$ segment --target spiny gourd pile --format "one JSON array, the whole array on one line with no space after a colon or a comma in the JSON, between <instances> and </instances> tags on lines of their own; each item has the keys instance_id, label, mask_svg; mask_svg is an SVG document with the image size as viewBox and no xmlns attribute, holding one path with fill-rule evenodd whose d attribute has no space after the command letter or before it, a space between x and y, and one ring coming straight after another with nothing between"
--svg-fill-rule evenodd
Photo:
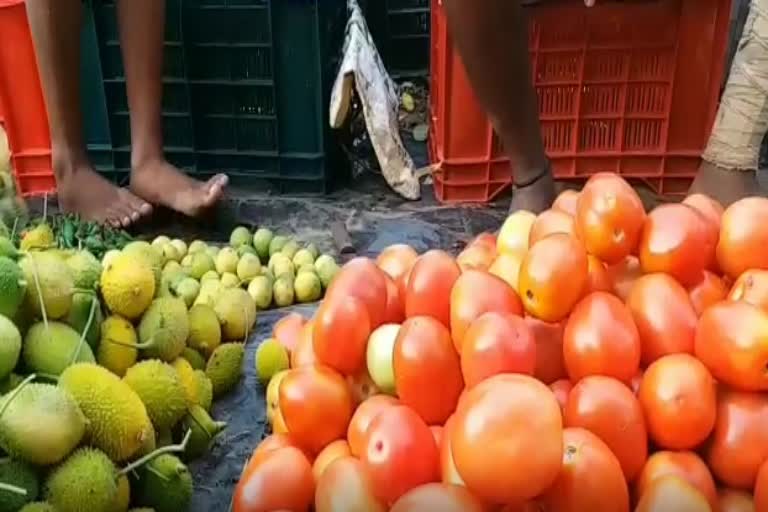
<instances>
[{"instance_id":1,"label":"spiny gourd pile","mask_svg":"<svg viewBox=\"0 0 768 512\"><path fill-rule=\"evenodd\" d=\"M34 241L25 236L20 250L7 238L0 237L0 393L0 447L9 456L0 460L0 511L125 512L132 506L158 512L186 510L193 493L193 481L184 462L203 455L225 425L210 418L211 402L234 387L241 377L245 341L256 323L255 300L241 287L201 288L201 296L183 291L187 272L179 262L188 256L191 262L213 258L203 244L196 244L190 253L181 241L130 242L120 251L110 251L101 262L88 251L53 249L33 250Z\"/></svg>"}]
</instances>

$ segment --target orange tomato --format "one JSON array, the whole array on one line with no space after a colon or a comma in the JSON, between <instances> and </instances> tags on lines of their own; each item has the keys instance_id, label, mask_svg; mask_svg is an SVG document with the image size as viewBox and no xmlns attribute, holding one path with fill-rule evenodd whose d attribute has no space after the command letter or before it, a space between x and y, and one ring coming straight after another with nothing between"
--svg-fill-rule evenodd
<instances>
[{"instance_id":1,"label":"orange tomato","mask_svg":"<svg viewBox=\"0 0 768 512\"><path fill-rule=\"evenodd\" d=\"M688 196L681 202L692 207L699 211L709 223L713 225L718 234L721 226L721 219L724 212L724 207L716 200L704 194L700 194L696 193Z\"/></svg>"},{"instance_id":2,"label":"orange tomato","mask_svg":"<svg viewBox=\"0 0 768 512\"><path fill-rule=\"evenodd\" d=\"M438 448L442 445L442 441L444 432L444 427L437 425L435 426L430 426L430 429L433 435L433 437Z\"/></svg>"},{"instance_id":3,"label":"orange tomato","mask_svg":"<svg viewBox=\"0 0 768 512\"><path fill-rule=\"evenodd\" d=\"M313 503L315 487L311 465L302 451L290 446L271 451L263 458L256 463L249 465L236 486L232 502L233 512L270 512L279 510L308 511Z\"/></svg>"},{"instance_id":4,"label":"orange tomato","mask_svg":"<svg viewBox=\"0 0 768 512\"><path fill-rule=\"evenodd\" d=\"M618 459L627 480L631 481L641 470L647 458L647 435L641 407L636 397L626 385L613 378L601 376L591 376L583 379L576 383L570 393L563 416L566 427L577 427L587 429L605 442Z\"/></svg>"},{"instance_id":5,"label":"orange tomato","mask_svg":"<svg viewBox=\"0 0 768 512\"><path fill-rule=\"evenodd\" d=\"M317 483L315 498L315 512L387 512L387 507L374 496L371 480L361 461L353 457L342 457L333 462L324 472Z\"/></svg>"},{"instance_id":6,"label":"orange tomato","mask_svg":"<svg viewBox=\"0 0 768 512\"><path fill-rule=\"evenodd\" d=\"M768 460L762 464L759 469L754 488L754 504L756 510L768 510Z\"/></svg>"},{"instance_id":7,"label":"orange tomato","mask_svg":"<svg viewBox=\"0 0 768 512\"><path fill-rule=\"evenodd\" d=\"M763 394L728 391L724 391L719 394L716 422L710 441L707 454L708 465L718 479L728 486L739 489L752 490L756 482L759 469L768 456L768 397Z\"/></svg>"},{"instance_id":8,"label":"orange tomato","mask_svg":"<svg viewBox=\"0 0 768 512\"><path fill-rule=\"evenodd\" d=\"M763 510L761 509L757 508L752 496L748 493L743 491L731 489L721 489L719 493L719 512L753 512Z\"/></svg>"},{"instance_id":9,"label":"orange tomato","mask_svg":"<svg viewBox=\"0 0 768 512\"><path fill-rule=\"evenodd\" d=\"M597 291L602 291L610 293L614 293L614 285L604 263L594 256L588 254L588 272L587 285L585 286L584 295Z\"/></svg>"},{"instance_id":10,"label":"orange tomato","mask_svg":"<svg viewBox=\"0 0 768 512\"><path fill-rule=\"evenodd\" d=\"M531 329L536 345L536 364L534 372L534 376L545 384L549 384L567 376L563 355L563 346L564 322L552 323L547 323L527 315L524 319Z\"/></svg>"},{"instance_id":11,"label":"orange tomato","mask_svg":"<svg viewBox=\"0 0 768 512\"><path fill-rule=\"evenodd\" d=\"M374 494L384 503L393 503L410 490L423 484L439 481L439 454L432 433L426 423L410 407L400 406L392 406L384 409L374 418L368 428L365 438L365 447L360 459L371 478Z\"/></svg>"},{"instance_id":12,"label":"orange tomato","mask_svg":"<svg viewBox=\"0 0 768 512\"><path fill-rule=\"evenodd\" d=\"M475 319L487 312L509 313L517 315L523 315L522 303L516 292L505 282L501 279L484 271L476 270L467 270L456 280L450 295L450 320L451 336L457 352L461 353L465 333ZM483 293L478 293L481 289Z\"/></svg>"},{"instance_id":13,"label":"orange tomato","mask_svg":"<svg viewBox=\"0 0 768 512\"><path fill-rule=\"evenodd\" d=\"M273 328L273 337L290 352L294 350L298 343L302 327L308 320L298 313L292 312L284 316L276 322Z\"/></svg>"},{"instance_id":14,"label":"orange tomato","mask_svg":"<svg viewBox=\"0 0 768 512\"><path fill-rule=\"evenodd\" d=\"M464 388L460 359L455 350L448 331L440 322L429 316L416 316L408 319L401 327L395 342L393 362L396 391L402 403L412 408L429 424L443 424L455 409L459 396ZM434 389L440 389L439 394Z\"/></svg>"},{"instance_id":15,"label":"orange tomato","mask_svg":"<svg viewBox=\"0 0 768 512\"><path fill-rule=\"evenodd\" d=\"M556 209L551 209L545 211L538 215L531 229L529 236L529 247L531 247L537 242L550 234L561 233L575 236L575 232L574 219L572 215Z\"/></svg>"},{"instance_id":16,"label":"orange tomato","mask_svg":"<svg viewBox=\"0 0 768 512\"><path fill-rule=\"evenodd\" d=\"M321 451L319 452L312 465L312 470L315 482L318 482L320 478L327 468L335 461L343 457L350 456L351 454L349 445L347 441L343 439L340 439L329 444Z\"/></svg>"},{"instance_id":17,"label":"orange tomato","mask_svg":"<svg viewBox=\"0 0 768 512\"><path fill-rule=\"evenodd\" d=\"M768 363L768 313L746 302L738 302L724 301L708 308L701 317L697 329L695 341L695 354L708 368L716 380L737 389L748 391L761 391L768 390L768 374L766 370Z\"/></svg>"},{"instance_id":18,"label":"orange tomato","mask_svg":"<svg viewBox=\"0 0 768 512\"><path fill-rule=\"evenodd\" d=\"M471 269L486 270L490 267L496 257L496 253L494 249L485 244L468 245L456 258L456 262L463 272Z\"/></svg>"},{"instance_id":19,"label":"orange tomato","mask_svg":"<svg viewBox=\"0 0 768 512\"><path fill-rule=\"evenodd\" d=\"M498 277L503 280L516 291L518 291L519 273L522 262L522 255L518 253L500 253L496 258L489 269L489 273Z\"/></svg>"},{"instance_id":20,"label":"orange tomato","mask_svg":"<svg viewBox=\"0 0 768 512\"><path fill-rule=\"evenodd\" d=\"M314 329L314 320L310 320L303 325L301 329L296 347L290 354L290 368L296 368L314 365L317 361L317 357L314 351L314 337L313 333Z\"/></svg>"},{"instance_id":21,"label":"orange tomato","mask_svg":"<svg viewBox=\"0 0 768 512\"><path fill-rule=\"evenodd\" d=\"M768 243L768 199L760 197L750 197L739 200L728 207L722 215L720 233L716 251L718 265L726 275L734 279L746 271L752 269L768 269L768 252L764 250Z\"/></svg>"},{"instance_id":22,"label":"orange tomato","mask_svg":"<svg viewBox=\"0 0 768 512\"><path fill-rule=\"evenodd\" d=\"M564 442L562 460L562 468L554 484L546 491L541 499L545 509L566 512L599 511L630 512L630 502L628 489L620 463L606 444L591 432L580 428L566 428L563 432Z\"/></svg>"},{"instance_id":23,"label":"orange tomato","mask_svg":"<svg viewBox=\"0 0 768 512\"><path fill-rule=\"evenodd\" d=\"M717 404L716 395L716 385L709 371L699 360L689 354L674 354L660 358L649 366L644 373L639 392L639 400L642 407L650 436L658 446L666 449L679 450L693 449L706 440L714 427Z\"/></svg>"},{"instance_id":24,"label":"orange tomato","mask_svg":"<svg viewBox=\"0 0 768 512\"><path fill-rule=\"evenodd\" d=\"M746 302L754 305L768 312L768 270L752 269L745 272L738 277L735 282L728 295L729 300Z\"/></svg>"},{"instance_id":25,"label":"orange tomato","mask_svg":"<svg viewBox=\"0 0 768 512\"><path fill-rule=\"evenodd\" d=\"M553 394L545 385L531 377L517 374L500 374L485 380L467 392L452 420L450 431L451 452L456 470L470 491L486 502L495 503L518 503L534 498L550 487L557 477L562 464L563 435L560 408Z\"/></svg>"},{"instance_id":26,"label":"orange tomato","mask_svg":"<svg viewBox=\"0 0 768 512\"><path fill-rule=\"evenodd\" d=\"M352 455L359 457L363 452L365 434L371 421L375 418L376 415L386 408L396 405L400 403L396 398L388 395L375 395L360 404L354 413L349 424L347 432L347 438Z\"/></svg>"},{"instance_id":27,"label":"orange tomato","mask_svg":"<svg viewBox=\"0 0 768 512\"><path fill-rule=\"evenodd\" d=\"M640 336L641 348L641 363L646 366L663 356L676 353L693 353L696 328L698 318L686 290L669 275L658 273L641 276L635 283L626 301Z\"/></svg>"},{"instance_id":28,"label":"orange tomato","mask_svg":"<svg viewBox=\"0 0 768 512\"><path fill-rule=\"evenodd\" d=\"M584 298L574 309L565 326L563 341L563 352L565 365L570 379L575 382L587 375L605 375L629 383L639 369L641 348L638 330L627 307L616 297L604 292L595 292Z\"/></svg>"},{"instance_id":29,"label":"orange tomato","mask_svg":"<svg viewBox=\"0 0 768 512\"><path fill-rule=\"evenodd\" d=\"M359 299L351 295L341 295L337 294L326 298L320 305L315 316L313 331L313 348L319 362L328 366L344 374L352 375L360 371L365 365L367 341L372 329L365 304Z\"/></svg>"},{"instance_id":30,"label":"orange tomato","mask_svg":"<svg viewBox=\"0 0 768 512\"><path fill-rule=\"evenodd\" d=\"M405 318L405 314L404 297L402 296L398 287L394 280L388 276L385 276L385 278L387 289L387 298L385 319L385 323L401 323Z\"/></svg>"},{"instance_id":31,"label":"orange tomato","mask_svg":"<svg viewBox=\"0 0 768 512\"><path fill-rule=\"evenodd\" d=\"M568 398L573 387L572 383L566 379L561 379L554 382L549 386L560 406L562 412L564 413L567 404Z\"/></svg>"},{"instance_id":32,"label":"orange tomato","mask_svg":"<svg viewBox=\"0 0 768 512\"><path fill-rule=\"evenodd\" d=\"M523 259L520 270L518 287L525 310L531 315L548 322L556 322L565 318L581 297L588 281L588 258L583 245L574 237L561 233L555 233L539 241L531 247Z\"/></svg>"},{"instance_id":33,"label":"orange tomato","mask_svg":"<svg viewBox=\"0 0 768 512\"><path fill-rule=\"evenodd\" d=\"M572 216L576 215L578 199L580 194L578 191L570 189L566 189L559 194L553 203L552 209L564 212Z\"/></svg>"},{"instance_id":34,"label":"orange tomato","mask_svg":"<svg viewBox=\"0 0 768 512\"><path fill-rule=\"evenodd\" d=\"M638 195L627 182L617 176L604 176L597 179L590 179L583 189L578 199L575 220L576 231L589 253L610 265L618 263L634 252L638 244L646 217L643 205Z\"/></svg>"},{"instance_id":35,"label":"orange tomato","mask_svg":"<svg viewBox=\"0 0 768 512\"><path fill-rule=\"evenodd\" d=\"M722 279L712 272L704 270L701 278L698 283L688 289L689 297L698 317L700 317L708 307L726 298L728 291Z\"/></svg>"},{"instance_id":36,"label":"orange tomato","mask_svg":"<svg viewBox=\"0 0 768 512\"><path fill-rule=\"evenodd\" d=\"M345 376L353 401L355 407L372 396L377 395L380 391L372 379L367 369L364 366L357 374Z\"/></svg>"},{"instance_id":37,"label":"orange tomato","mask_svg":"<svg viewBox=\"0 0 768 512\"><path fill-rule=\"evenodd\" d=\"M644 372L640 369L637 374L633 377L630 383L630 388L636 396L638 395L641 383L644 376Z\"/></svg>"},{"instance_id":38,"label":"orange tomato","mask_svg":"<svg viewBox=\"0 0 768 512\"><path fill-rule=\"evenodd\" d=\"M471 324L465 335L461 355L461 367L466 387L471 388L490 376L502 373L520 373L533 375L536 363L536 346L531 329L523 318L510 314L491 312L482 315Z\"/></svg>"},{"instance_id":39,"label":"orange tomato","mask_svg":"<svg viewBox=\"0 0 768 512\"><path fill-rule=\"evenodd\" d=\"M496 251L497 247L497 236L490 232L482 232L473 239L467 244L468 246L479 245L484 245L488 247L494 251Z\"/></svg>"},{"instance_id":40,"label":"orange tomato","mask_svg":"<svg viewBox=\"0 0 768 512\"><path fill-rule=\"evenodd\" d=\"M397 500L389 512L421 512L425 511L458 512L484 512L485 508L482 502L469 492L465 487L461 486L439 483L428 483L412 489Z\"/></svg>"},{"instance_id":41,"label":"orange tomato","mask_svg":"<svg viewBox=\"0 0 768 512\"><path fill-rule=\"evenodd\" d=\"M387 288L383 273L372 260L362 257L356 257L345 264L336 276L326 292L326 301L336 295L344 297L350 296L358 299L364 305L367 310L370 323L369 332L383 324L385 320L387 299Z\"/></svg>"},{"instance_id":42,"label":"orange tomato","mask_svg":"<svg viewBox=\"0 0 768 512\"><path fill-rule=\"evenodd\" d=\"M273 433L262 440L254 450L248 462L248 465L255 464L265 456L271 452L278 449L290 446L301 449L287 433Z\"/></svg>"},{"instance_id":43,"label":"orange tomato","mask_svg":"<svg viewBox=\"0 0 768 512\"><path fill-rule=\"evenodd\" d=\"M442 442L438 445L440 456L441 480L443 483L466 486L456 469L451 450L451 437L453 429L453 415L446 421L443 432Z\"/></svg>"},{"instance_id":44,"label":"orange tomato","mask_svg":"<svg viewBox=\"0 0 768 512\"><path fill-rule=\"evenodd\" d=\"M414 264L408 278L405 299L405 306L406 318L425 315L433 317L446 326L450 326L450 295L454 284L461 274L461 270L450 255L442 251L436 250L431 250L420 256Z\"/></svg>"},{"instance_id":45,"label":"orange tomato","mask_svg":"<svg viewBox=\"0 0 768 512\"><path fill-rule=\"evenodd\" d=\"M696 453L687 451L678 452L672 451L660 451L651 455L648 459L636 481L636 497L642 497L654 481L667 476L675 476L685 480L699 491L707 500L714 511L718 510L718 495L713 476L702 459Z\"/></svg>"},{"instance_id":46,"label":"orange tomato","mask_svg":"<svg viewBox=\"0 0 768 512\"><path fill-rule=\"evenodd\" d=\"M637 279L643 275L639 260L636 256L628 256L617 264L607 267L608 276L613 284L613 293L623 300L627 300L633 286Z\"/></svg>"},{"instance_id":47,"label":"orange tomato","mask_svg":"<svg viewBox=\"0 0 768 512\"><path fill-rule=\"evenodd\" d=\"M406 275L410 270L418 256L417 252L411 247L405 244L395 244L389 246L382 251L376 259L376 263L381 270L391 278L396 281Z\"/></svg>"},{"instance_id":48,"label":"orange tomato","mask_svg":"<svg viewBox=\"0 0 768 512\"><path fill-rule=\"evenodd\" d=\"M302 447L313 453L318 453L331 442L344 437L353 411L352 398L346 383L342 377L331 369L323 366L308 366L290 370L281 383L279 391L279 404L285 424L291 437Z\"/></svg>"},{"instance_id":49,"label":"orange tomato","mask_svg":"<svg viewBox=\"0 0 768 512\"><path fill-rule=\"evenodd\" d=\"M674 475L669 475L653 481L647 488L640 500L634 512L671 512L675 511L696 512L711 512L712 510L705 496L695 487L682 478Z\"/></svg>"}]
</instances>

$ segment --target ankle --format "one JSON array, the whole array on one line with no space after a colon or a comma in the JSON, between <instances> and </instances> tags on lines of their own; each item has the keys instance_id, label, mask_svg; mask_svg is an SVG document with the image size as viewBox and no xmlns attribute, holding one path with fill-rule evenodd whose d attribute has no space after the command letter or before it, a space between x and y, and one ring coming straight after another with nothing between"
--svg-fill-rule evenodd
<instances>
[{"instance_id":1,"label":"ankle","mask_svg":"<svg viewBox=\"0 0 768 512\"><path fill-rule=\"evenodd\" d=\"M52 163L54 174L57 180L65 181L74 175L85 170L90 170L91 166L89 158L84 150L76 150L72 148L64 147L65 148L53 146L52 151Z\"/></svg>"}]
</instances>

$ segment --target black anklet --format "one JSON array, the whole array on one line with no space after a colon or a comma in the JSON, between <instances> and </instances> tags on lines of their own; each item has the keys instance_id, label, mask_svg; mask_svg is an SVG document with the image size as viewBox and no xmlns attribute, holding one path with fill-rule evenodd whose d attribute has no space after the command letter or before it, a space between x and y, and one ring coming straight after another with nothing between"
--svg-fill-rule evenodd
<instances>
[{"instance_id":1,"label":"black anklet","mask_svg":"<svg viewBox=\"0 0 768 512\"><path fill-rule=\"evenodd\" d=\"M532 178L526 181L521 183L513 182L513 189L517 189L529 187L537 182L551 172L551 166L547 165L536 175Z\"/></svg>"}]
</instances>

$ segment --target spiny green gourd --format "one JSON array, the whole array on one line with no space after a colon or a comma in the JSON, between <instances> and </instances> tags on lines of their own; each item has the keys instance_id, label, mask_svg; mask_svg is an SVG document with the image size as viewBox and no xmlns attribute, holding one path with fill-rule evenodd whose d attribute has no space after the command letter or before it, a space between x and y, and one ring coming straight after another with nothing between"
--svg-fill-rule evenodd
<instances>
[{"instance_id":1,"label":"spiny green gourd","mask_svg":"<svg viewBox=\"0 0 768 512\"><path fill-rule=\"evenodd\" d=\"M207 376L203 370L195 370L194 374L197 381L198 401L198 405L202 406L206 411L210 411L213 400L213 386L211 381Z\"/></svg>"},{"instance_id":2,"label":"spiny green gourd","mask_svg":"<svg viewBox=\"0 0 768 512\"><path fill-rule=\"evenodd\" d=\"M5 256L0 256L0 314L11 318L15 316L24 299L28 283L21 269L16 262Z\"/></svg>"},{"instance_id":3,"label":"spiny green gourd","mask_svg":"<svg viewBox=\"0 0 768 512\"><path fill-rule=\"evenodd\" d=\"M123 380L132 388L141 399L145 406L154 427L158 431L172 428L183 416L187 409L187 400L184 387L175 369L168 364L155 359L140 362L128 369Z\"/></svg>"},{"instance_id":4,"label":"spiny green gourd","mask_svg":"<svg viewBox=\"0 0 768 512\"><path fill-rule=\"evenodd\" d=\"M21 508L18 512L57 512L55 508L50 503L46 502L33 502L28 504Z\"/></svg>"},{"instance_id":5,"label":"spiny green gourd","mask_svg":"<svg viewBox=\"0 0 768 512\"><path fill-rule=\"evenodd\" d=\"M15 367L18 362L21 350L21 335L18 329L13 322L4 316L0 314L0 380L7 378Z\"/></svg>"},{"instance_id":6,"label":"spiny green gourd","mask_svg":"<svg viewBox=\"0 0 768 512\"><path fill-rule=\"evenodd\" d=\"M194 370L189 362L185 359L180 357L175 360L172 364L184 389L187 405L190 406L198 404L199 399L198 394L198 382L194 374Z\"/></svg>"},{"instance_id":7,"label":"spiny green gourd","mask_svg":"<svg viewBox=\"0 0 768 512\"><path fill-rule=\"evenodd\" d=\"M190 435L188 443L184 454L187 460L192 460L203 456L209 449L216 436L223 431L227 424L226 423L213 420L206 410L196 405L191 407L181 423L181 431L184 432L190 431Z\"/></svg>"},{"instance_id":8,"label":"spiny green gourd","mask_svg":"<svg viewBox=\"0 0 768 512\"><path fill-rule=\"evenodd\" d=\"M56 322L49 322L47 326L44 322L39 322L30 327L25 338L23 348L23 360L27 367L34 372L57 376L73 362L96 362L89 344L80 342L81 335L64 323Z\"/></svg>"},{"instance_id":9,"label":"spiny green gourd","mask_svg":"<svg viewBox=\"0 0 768 512\"><path fill-rule=\"evenodd\" d=\"M86 340L93 351L98 347L100 335L101 325L103 317L100 301L94 292L75 292L69 312L63 320L77 332L81 334L87 325ZM91 311L94 312L91 319Z\"/></svg>"},{"instance_id":10,"label":"spiny green gourd","mask_svg":"<svg viewBox=\"0 0 768 512\"><path fill-rule=\"evenodd\" d=\"M161 359L166 362L170 362L177 358L184 350L189 333L189 320L186 305L182 300L169 297L162 297L154 300L143 316L138 328L138 334L141 345L145 347L143 351L145 357Z\"/></svg>"},{"instance_id":11,"label":"spiny green gourd","mask_svg":"<svg viewBox=\"0 0 768 512\"><path fill-rule=\"evenodd\" d=\"M256 306L252 297L243 288L230 288L222 291L219 296L217 301L214 306L214 309L221 325L222 339L229 341L246 341L246 337L252 330L256 321Z\"/></svg>"},{"instance_id":12,"label":"spiny green gourd","mask_svg":"<svg viewBox=\"0 0 768 512\"><path fill-rule=\"evenodd\" d=\"M187 343L189 347L198 351L208 357L221 344L221 327L217 316L213 308L205 304L198 304L189 309L189 324L190 328Z\"/></svg>"},{"instance_id":13,"label":"spiny green gourd","mask_svg":"<svg viewBox=\"0 0 768 512\"><path fill-rule=\"evenodd\" d=\"M104 265L100 283L102 295L106 305L112 313L120 315L130 320L138 319L150 305L160 283L156 284L152 267L146 257L126 252L121 252Z\"/></svg>"},{"instance_id":14,"label":"spiny green gourd","mask_svg":"<svg viewBox=\"0 0 768 512\"><path fill-rule=\"evenodd\" d=\"M143 446L147 437L153 428L143 402L132 388L108 370L95 364L87 363L78 363L68 368L59 377L59 386L69 391L76 400L88 421L88 433L91 444L105 452L113 460L120 462L128 459L137 453Z\"/></svg>"},{"instance_id":15,"label":"spiny green gourd","mask_svg":"<svg viewBox=\"0 0 768 512\"><path fill-rule=\"evenodd\" d=\"M117 492L110 508L110 512L126 512L130 504L130 500L131 496L130 491L130 483L128 477L125 475L120 475L117 480Z\"/></svg>"},{"instance_id":16,"label":"spiny green gourd","mask_svg":"<svg viewBox=\"0 0 768 512\"><path fill-rule=\"evenodd\" d=\"M81 448L75 452L66 460L52 471L45 482L44 493L46 501L53 505L57 512L113 512L111 508L114 503L118 492L117 471L114 464L106 454L99 450L91 448Z\"/></svg>"},{"instance_id":17,"label":"spiny green gourd","mask_svg":"<svg viewBox=\"0 0 768 512\"><path fill-rule=\"evenodd\" d=\"M74 284L70 269L61 258L50 252L34 252L28 254L19 262L26 282L25 305L36 317L42 317L41 301L48 319L59 319L64 317L71 307Z\"/></svg>"},{"instance_id":18,"label":"spiny green gourd","mask_svg":"<svg viewBox=\"0 0 768 512\"><path fill-rule=\"evenodd\" d=\"M98 259L89 251L78 251L67 259L66 262L70 269L72 274L75 287L87 290L95 290L98 285L102 270L102 266Z\"/></svg>"},{"instance_id":19,"label":"spiny green gourd","mask_svg":"<svg viewBox=\"0 0 768 512\"><path fill-rule=\"evenodd\" d=\"M52 228L47 223L43 222L35 227L25 232L22 237L20 243L20 249L23 251L29 251L34 249L39 250L46 249L54 246L55 242L55 237Z\"/></svg>"},{"instance_id":20,"label":"spiny green gourd","mask_svg":"<svg viewBox=\"0 0 768 512\"><path fill-rule=\"evenodd\" d=\"M176 456L168 454L162 454L150 461L146 466L139 470L139 477L135 488L139 503L145 506L151 507L157 512L176 512L180 510L186 510L191 501L193 489L193 483L191 475L188 469Z\"/></svg>"},{"instance_id":21,"label":"spiny green gourd","mask_svg":"<svg viewBox=\"0 0 768 512\"><path fill-rule=\"evenodd\" d=\"M186 359L195 370L205 370L206 363L206 359L197 351L188 347L186 347L180 356L185 359Z\"/></svg>"},{"instance_id":22,"label":"spiny green gourd","mask_svg":"<svg viewBox=\"0 0 768 512\"><path fill-rule=\"evenodd\" d=\"M136 346L138 342L137 335L132 324L123 318L113 314L103 322L101 328L101 337L96 356L98 363L120 377L124 376L127 369L134 365L138 357L138 350Z\"/></svg>"},{"instance_id":23,"label":"spiny green gourd","mask_svg":"<svg viewBox=\"0 0 768 512\"><path fill-rule=\"evenodd\" d=\"M0 418L0 444L5 451L15 457L36 465L45 466L55 464L64 459L80 442L86 431L86 418L73 397L65 390L49 384L24 383L0 400L0 410L4 410Z\"/></svg>"},{"instance_id":24,"label":"spiny green gourd","mask_svg":"<svg viewBox=\"0 0 768 512\"><path fill-rule=\"evenodd\" d=\"M244 354L244 344L240 343L226 343L219 346L214 352L208 362L206 368L206 374L212 384L214 397L218 397L231 390L240 380L242 373L242 365Z\"/></svg>"},{"instance_id":25,"label":"spiny green gourd","mask_svg":"<svg viewBox=\"0 0 768 512\"><path fill-rule=\"evenodd\" d=\"M149 264L155 278L156 288L158 290L160 283L162 270L164 259L162 248L156 247L152 247L147 241L134 241L129 243L124 247L122 252L126 254L131 255L135 258L139 257L143 259Z\"/></svg>"},{"instance_id":26,"label":"spiny green gourd","mask_svg":"<svg viewBox=\"0 0 768 512\"><path fill-rule=\"evenodd\" d=\"M32 466L25 462L9 458L5 458L0 461L0 482L18 487L26 490L26 495L19 494L5 490L0 490L0 512L16 512L26 504L35 501L39 494L39 484L37 472Z\"/></svg>"},{"instance_id":27,"label":"spiny green gourd","mask_svg":"<svg viewBox=\"0 0 768 512\"><path fill-rule=\"evenodd\" d=\"M19 256L19 252L18 250L5 232L7 229L4 224L0 223L0 256L9 258L13 260L17 260Z\"/></svg>"}]
</instances>

